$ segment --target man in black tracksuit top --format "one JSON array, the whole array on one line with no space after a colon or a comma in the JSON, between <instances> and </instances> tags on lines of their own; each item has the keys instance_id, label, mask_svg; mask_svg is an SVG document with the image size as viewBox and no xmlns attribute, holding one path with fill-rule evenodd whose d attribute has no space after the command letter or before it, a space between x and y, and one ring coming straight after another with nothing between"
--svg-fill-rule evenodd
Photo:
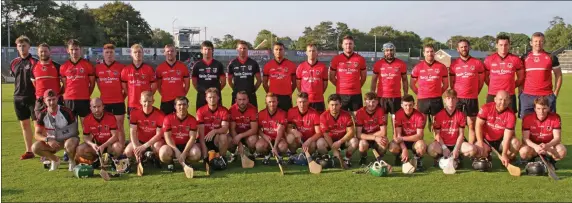
<instances>
[{"instance_id":1,"label":"man in black tracksuit top","mask_svg":"<svg viewBox=\"0 0 572 203\"><path fill-rule=\"evenodd\" d=\"M219 104L222 105L222 99L221 90L225 87L226 83L225 72L223 64L217 60L213 58L213 54L214 46L211 41L204 41L201 45L201 52L204 57L193 65L192 72L192 83L196 90L197 90L196 107L197 110L206 104L206 96L205 91L210 88L213 87L218 89L219 100Z\"/></svg>"},{"instance_id":2,"label":"man in black tracksuit top","mask_svg":"<svg viewBox=\"0 0 572 203\"><path fill-rule=\"evenodd\" d=\"M237 92L242 91L246 91L249 98L249 102L253 105L257 107L257 103L256 92L260 86L262 82L260 74L260 67L256 61L248 57L248 48L247 43L243 41L238 41L237 47L238 57L230 62L228 66L228 82L229 86L233 89L232 96L232 102L234 105ZM254 78L256 78L256 84L254 84Z\"/></svg>"}]
</instances>

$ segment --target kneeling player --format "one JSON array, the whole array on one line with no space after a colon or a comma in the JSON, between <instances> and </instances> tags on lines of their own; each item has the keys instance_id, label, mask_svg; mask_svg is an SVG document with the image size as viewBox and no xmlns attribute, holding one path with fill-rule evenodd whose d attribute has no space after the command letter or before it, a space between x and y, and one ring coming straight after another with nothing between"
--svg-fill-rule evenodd
<instances>
[{"instance_id":1,"label":"kneeling player","mask_svg":"<svg viewBox=\"0 0 572 203\"><path fill-rule=\"evenodd\" d=\"M341 101L341 97L337 94L331 94L328 99L328 110L321 114L320 119L320 127L324 137L318 139L317 144L318 152L323 155L326 155L331 148L333 154L336 159L341 159L341 150L346 149L345 156L342 165L344 168L351 167L351 158L353 153L358 147L359 140L355 138L354 123L350 113L341 109L342 102Z\"/></svg>"},{"instance_id":2,"label":"kneeling player","mask_svg":"<svg viewBox=\"0 0 572 203\"><path fill-rule=\"evenodd\" d=\"M436 114L433 125L435 141L429 145L428 150L429 155L435 159L434 163L438 163L437 160L441 157L451 157L458 161L460 157L460 152L463 156L472 158L476 155L477 151L475 147L469 143L465 141L464 133L464 129L466 125L466 117L464 113L456 108L458 100L456 91L452 89L448 89L444 94L444 104L445 108Z\"/></svg>"},{"instance_id":3,"label":"kneeling player","mask_svg":"<svg viewBox=\"0 0 572 203\"><path fill-rule=\"evenodd\" d=\"M356 116L357 137L359 140L359 149L361 156L360 165L366 164L367 158L367 150L370 148L377 151L380 156L375 158L380 161L388 146L389 142L386 136L386 127L387 123L386 114L383 109L379 105L379 101L376 94L373 92L368 92L365 96L365 106L357 111Z\"/></svg>"},{"instance_id":4,"label":"kneeling player","mask_svg":"<svg viewBox=\"0 0 572 203\"><path fill-rule=\"evenodd\" d=\"M200 161L202 157L200 144L196 142L199 139L201 143L205 142L203 138L197 138L197 123L196 118L188 114L189 102L187 98L180 96L174 100L175 107L175 112L166 116L163 123L164 137L166 144L161 147L159 151L159 155L161 162L169 164L169 170L174 171L173 159L176 158L183 168L187 163Z\"/></svg>"},{"instance_id":5,"label":"kneeling player","mask_svg":"<svg viewBox=\"0 0 572 203\"><path fill-rule=\"evenodd\" d=\"M319 125L320 118L320 114L314 109L310 108L310 104L308 98L309 97L308 93L300 92L297 96L297 106L292 108L288 112L288 127L287 131L286 140L288 144L289 152L295 153L298 148L302 147L303 151L312 154L316 149L316 140L321 137L321 131ZM290 157L289 161L294 159Z\"/></svg>"},{"instance_id":6,"label":"kneeling player","mask_svg":"<svg viewBox=\"0 0 572 203\"><path fill-rule=\"evenodd\" d=\"M227 109L219 103L218 89L214 88L210 88L205 91L207 104L199 108L196 113L198 124L199 136L202 140L203 137L205 141L202 145L204 155L202 157L206 157L208 151L212 150L219 153L226 164L227 161L226 155L230 140L228 133L230 116Z\"/></svg>"},{"instance_id":7,"label":"kneeling player","mask_svg":"<svg viewBox=\"0 0 572 203\"><path fill-rule=\"evenodd\" d=\"M118 157L122 154L124 146L119 141L119 137L118 128L115 116L111 113L104 111L104 107L101 98L93 98L90 102L91 113L84 120L83 129L84 143L79 146L76 151L78 162L83 163L94 164L94 168L97 168L99 161L97 161L98 155L101 155L107 152L114 157Z\"/></svg>"},{"instance_id":8,"label":"kneeling player","mask_svg":"<svg viewBox=\"0 0 572 203\"><path fill-rule=\"evenodd\" d=\"M562 160L566 155L567 151L565 146L561 142L561 120L558 114L551 112L548 98L544 97L539 97L534 100L535 109L535 114L529 114L524 117L522 124L523 145L520 149L520 155L522 160L529 160L540 155L549 155L548 159L555 168L556 161Z\"/></svg>"},{"instance_id":9,"label":"kneeling player","mask_svg":"<svg viewBox=\"0 0 572 203\"><path fill-rule=\"evenodd\" d=\"M426 145L423 139L426 120L424 115L414 108L415 104L414 96L408 95L403 96L401 106L403 107L395 113L395 135L392 142L390 144L389 151L395 155L396 155L395 164L393 165L400 165L400 162L405 162L409 161L409 157L407 149L411 150L414 154L414 158L417 164L416 172L423 170L421 158L426 153Z\"/></svg>"},{"instance_id":10,"label":"kneeling player","mask_svg":"<svg viewBox=\"0 0 572 203\"><path fill-rule=\"evenodd\" d=\"M278 157L278 162L282 163L282 155L288 151L288 145L284 137L285 130L287 121L287 116L285 112L277 107L278 103L277 96L271 92L266 95L266 104L267 108L264 109L259 112L258 125L260 126L259 131L259 136L263 139L259 139L256 144L256 150L258 154L262 154L266 155L263 160L263 164L268 165L271 154L269 152L271 148L273 153ZM270 145L268 144L272 144L272 147Z\"/></svg>"},{"instance_id":11,"label":"kneeling player","mask_svg":"<svg viewBox=\"0 0 572 203\"><path fill-rule=\"evenodd\" d=\"M236 96L235 104L232 105L230 109L230 132L232 139L230 149L232 150L236 148L236 146L243 144L249 149L250 155L254 153L256 149L256 144L258 140L258 112L256 107L249 103L249 99L248 94L244 91L239 91ZM235 160L233 155L229 161Z\"/></svg>"}]
</instances>

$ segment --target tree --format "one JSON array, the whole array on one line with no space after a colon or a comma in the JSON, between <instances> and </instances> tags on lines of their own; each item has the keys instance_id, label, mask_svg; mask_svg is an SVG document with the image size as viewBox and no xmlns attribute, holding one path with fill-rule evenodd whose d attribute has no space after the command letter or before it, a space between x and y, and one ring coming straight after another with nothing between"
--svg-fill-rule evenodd
<instances>
[{"instance_id":1,"label":"tree","mask_svg":"<svg viewBox=\"0 0 572 203\"><path fill-rule=\"evenodd\" d=\"M553 51L560 48L565 47L572 46L572 25L566 24L562 18L556 15L551 22L550 20L550 27L547 28L545 32L545 49L549 51Z\"/></svg>"},{"instance_id":2,"label":"tree","mask_svg":"<svg viewBox=\"0 0 572 203\"><path fill-rule=\"evenodd\" d=\"M90 10L97 21L98 26L102 28L105 38L119 46L129 46L135 43L152 44L152 31L146 20L142 18L140 12L134 9L130 4L118 1L107 3L98 8ZM129 45L127 45L126 37L127 35L127 21L129 25Z\"/></svg>"},{"instance_id":3,"label":"tree","mask_svg":"<svg viewBox=\"0 0 572 203\"><path fill-rule=\"evenodd\" d=\"M254 42L254 45L256 45L257 49L271 49L272 43L276 42L276 41L278 37L274 34L269 31L269 30L264 29L260 31L259 31L257 36Z\"/></svg>"},{"instance_id":4,"label":"tree","mask_svg":"<svg viewBox=\"0 0 572 203\"><path fill-rule=\"evenodd\" d=\"M236 47L240 39L235 39L234 36L233 36L229 34L224 35L224 36L222 40L218 38L214 38L213 41L215 48L220 49L236 49ZM253 49L253 47L251 43L247 42L248 46L249 49Z\"/></svg>"},{"instance_id":5,"label":"tree","mask_svg":"<svg viewBox=\"0 0 572 203\"><path fill-rule=\"evenodd\" d=\"M161 47L167 44L172 44L174 43L173 38L173 36L168 32L164 30L157 28L155 28L152 32L151 45L154 47Z\"/></svg>"},{"instance_id":6,"label":"tree","mask_svg":"<svg viewBox=\"0 0 572 203\"><path fill-rule=\"evenodd\" d=\"M449 49L449 47L447 45L437 41L434 39L430 37L425 37L424 39L423 37L422 44L425 45L433 45L433 46L436 52L437 51L441 49Z\"/></svg>"}]
</instances>

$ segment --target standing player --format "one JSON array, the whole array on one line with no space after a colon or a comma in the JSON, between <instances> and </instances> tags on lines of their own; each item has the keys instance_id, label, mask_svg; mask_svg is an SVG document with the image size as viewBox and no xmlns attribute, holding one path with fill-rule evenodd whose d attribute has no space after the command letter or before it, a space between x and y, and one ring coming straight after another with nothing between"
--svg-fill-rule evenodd
<instances>
[{"instance_id":1,"label":"standing player","mask_svg":"<svg viewBox=\"0 0 572 203\"><path fill-rule=\"evenodd\" d=\"M213 150L219 153L224 161L227 162L226 153L229 146L230 138L228 134L230 116L228 110L223 106L219 104L218 91L216 88L210 88L205 91L207 104L198 109L196 114L198 123L199 135L197 135L206 141L202 145L203 158L207 156L207 151Z\"/></svg>"},{"instance_id":2,"label":"standing player","mask_svg":"<svg viewBox=\"0 0 572 203\"><path fill-rule=\"evenodd\" d=\"M161 95L161 103L160 110L166 115L170 114L175 111L175 98L181 96L186 96L188 92L190 83L189 78L189 71L184 63L181 62L176 59L176 51L175 47L171 44L167 44L164 48L164 54L166 58L165 62L158 65L156 71L157 85L157 89Z\"/></svg>"},{"instance_id":3,"label":"standing player","mask_svg":"<svg viewBox=\"0 0 572 203\"><path fill-rule=\"evenodd\" d=\"M359 142L357 138L355 138L354 123L350 113L342 108L342 99L340 95L336 94L331 94L328 99L328 110L320 115L320 127L323 134L323 138L320 138L317 142L318 153L326 155L330 148L337 159L341 159L341 150L346 149L345 155L343 163L340 163L344 168L351 167L351 158L353 153L358 147Z\"/></svg>"},{"instance_id":4,"label":"standing player","mask_svg":"<svg viewBox=\"0 0 572 203\"><path fill-rule=\"evenodd\" d=\"M121 73L121 77L122 87L123 91L127 93L128 101L128 106L127 113L129 117L131 111L135 108L140 108L141 104L139 98L141 97L141 93L148 90L150 94L153 95L157 89L156 84L156 77L155 72L151 66L143 63L143 48L140 44L135 44L131 46L131 56L133 60L133 63L129 65L124 67Z\"/></svg>"},{"instance_id":5,"label":"standing player","mask_svg":"<svg viewBox=\"0 0 572 203\"><path fill-rule=\"evenodd\" d=\"M277 95L278 101L278 107L284 111L288 111L292 106L292 94L296 86L296 65L291 61L284 57L285 52L283 43L277 42L273 46L274 59L265 64L263 71L263 87L266 93L271 92Z\"/></svg>"},{"instance_id":6,"label":"standing player","mask_svg":"<svg viewBox=\"0 0 572 203\"><path fill-rule=\"evenodd\" d=\"M411 79L411 87L414 93L417 94L418 100L418 110L430 119L443 109L443 104L442 95L449 86L448 71L444 64L434 60L435 53L432 45L424 45L424 60L416 65L413 69ZM429 126L430 129L433 126Z\"/></svg>"},{"instance_id":7,"label":"standing player","mask_svg":"<svg viewBox=\"0 0 572 203\"><path fill-rule=\"evenodd\" d=\"M461 39L458 43L457 51L459 52L460 57L452 62L451 61L449 77L450 76L451 89L454 89L458 94L459 99L457 105L458 109L467 116L467 122L469 129L469 143L474 143L475 139L475 131L474 127L476 120L476 116L478 112L479 106L478 96L484 84L484 64L479 60L470 56L469 54L470 48L470 42L465 39Z\"/></svg>"},{"instance_id":8,"label":"standing player","mask_svg":"<svg viewBox=\"0 0 572 203\"><path fill-rule=\"evenodd\" d=\"M499 35L496 39L497 52L486 57L484 61L485 71L485 82L488 86L487 103L493 102L496 94L501 90L503 90L509 93L511 102L509 107L515 114L517 111L516 99L515 92L515 88L519 87L519 90L524 81L524 73L522 61L518 56L509 53L510 47L510 38L505 35ZM516 82L515 79L515 73L516 75Z\"/></svg>"},{"instance_id":9,"label":"standing player","mask_svg":"<svg viewBox=\"0 0 572 203\"><path fill-rule=\"evenodd\" d=\"M544 40L544 34L540 32L537 32L532 35L532 39L530 43L532 47L532 51L523 56L525 74L524 86L522 94L519 96L520 106L520 116L523 117L534 112L535 107L534 102L535 99L542 96L546 96L551 111L556 113L556 99L558 96L562 83L562 71L559 66L559 62L557 56L546 52L543 48ZM554 89L552 82L552 71L554 74L555 80Z\"/></svg>"},{"instance_id":10,"label":"standing player","mask_svg":"<svg viewBox=\"0 0 572 203\"><path fill-rule=\"evenodd\" d=\"M251 154L255 152L256 148L256 144L258 140L258 112L256 107L249 103L248 98L248 94L244 91L237 92L235 104L232 105L229 111L230 113L230 133L232 138L231 145L230 149L234 149L237 145L245 144ZM231 159L235 157L233 156Z\"/></svg>"},{"instance_id":11,"label":"standing player","mask_svg":"<svg viewBox=\"0 0 572 203\"><path fill-rule=\"evenodd\" d=\"M367 158L367 150L370 148L377 151L381 156L376 158L380 161L388 146L389 142L387 138L386 126L387 124L386 114L383 109L379 105L379 101L376 93L372 92L365 93L365 106L357 111L356 116L356 133L359 140L359 149L361 156L360 165L366 164Z\"/></svg>"},{"instance_id":12,"label":"standing player","mask_svg":"<svg viewBox=\"0 0 572 203\"><path fill-rule=\"evenodd\" d=\"M306 47L307 60L299 65L296 70L297 86L298 92L304 92L308 93L309 106L314 109L321 113L325 111L324 97L323 96L328 85L328 70L325 64L318 61L318 52L316 44L308 44Z\"/></svg>"},{"instance_id":13,"label":"standing player","mask_svg":"<svg viewBox=\"0 0 572 203\"><path fill-rule=\"evenodd\" d=\"M522 126L523 144L519 151L522 160L529 160L540 155L549 155L548 160L555 166L556 162L563 159L566 155L567 151L565 146L561 142L561 120L559 115L550 111L549 102L548 98L544 97L539 97L534 100L535 108L535 114L530 114L524 117Z\"/></svg>"},{"instance_id":14,"label":"standing player","mask_svg":"<svg viewBox=\"0 0 572 203\"><path fill-rule=\"evenodd\" d=\"M384 58L376 62L373 67L374 76L372 76L371 87L371 92L376 92L377 88L377 96L381 98L380 103L381 107L385 109L385 113L391 113L393 124L395 119L395 113L401 108L401 95L402 97L401 89L403 89L403 95L408 94L409 86L407 76L407 64L403 61L395 57L396 47L391 43L385 43L383 46Z\"/></svg>"},{"instance_id":15,"label":"standing player","mask_svg":"<svg viewBox=\"0 0 572 203\"><path fill-rule=\"evenodd\" d=\"M70 59L60 66L60 75L64 77L63 84L65 91L63 96L64 98L64 105L72 110L73 114L79 116L82 123L84 119L90 112L89 108L90 106L90 97L95 87L95 70L90 62L85 59L81 58L81 49L79 41L75 39L72 39L67 42L67 50L70 56Z\"/></svg>"},{"instance_id":16,"label":"standing player","mask_svg":"<svg viewBox=\"0 0 572 203\"><path fill-rule=\"evenodd\" d=\"M242 91L246 91L249 96L249 102L257 108L257 104L256 91L261 86L260 69L259 64L254 60L248 57L248 44L244 41L239 41L237 44L238 57L230 62L228 66L228 76L227 78L229 86L233 89L232 96L232 102L236 102L236 96L237 92ZM254 80L256 77L256 82L254 85Z\"/></svg>"},{"instance_id":17,"label":"standing player","mask_svg":"<svg viewBox=\"0 0 572 203\"><path fill-rule=\"evenodd\" d=\"M396 156L394 165L401 165L400 163L409 161L408 149L412 151L417 164L416 172L424 170L423 169L421 157L426 153L426 145L423 139L424 135L424 129L426 120L422 113L416 109L414 109L415 103L413 96L409 95L405 95L402 99L402 108L396 112L395 119L395 135L392 142L390 144L389 151Z\"/></svg>"},{"instance_id":18,"label":"standing player","mask_svg":"<svg viewBox=\"0 0 572 203\"><path fill-rule=\"evenodd\" d=\"M511 160L515 158L520 148L520 143L515 136L514 131L516 120L514 112L508 107L511 101L509 95L509 93L503 90L499 90L495 98L495 102L488 103L480 108L476 125L476 141L475 145L480 153L480 158L488 158L489 162L491 159L490 155L491 150L490 147L494 147L497 151L501 152L502 151L500 159L503 165L507 166ZM483 139L489 142L490 146L484 143Z\"/></svg>"},{"instance_id":19,"label":"standing player","mask_svg":"<svg viewBox=\"0 0 572 203\"><path fill-rule=\"evenodd\" d=\"M265 97L267 107L259 112L258 125L260 126L259 131L259 136L261 137L256 144L256 150L258 154L263 154L267 155L264 157L263 164L268 165L272 153L278 157L278 162L282 163L282 154L286 153L288 149L288 145L284 136L286 128L287 118L287 112L277 108L278 103L277 96L272 93L267 93L266 98ZM269 144L273 144L273 151L269 153L271 147Z\"/></svg>"},{"instance_id":20,"label":"standing player","mask_svg":"<svg viewBox=\"0 0 572 203\"><path fill-rule=\"evenodd\" d=\"M60 64L52 61L50 57L50 49L49 45L43 43L38 46L39 63L36 63L32 68L32 73L31 77L32 83L36 89L35 93L36 97L36 103L34 109L35 116L45 107L43 99L40 98L46 90L51 89L60 95L63 94L60 82L64 79L60 75ZM63 104L63 99L59 99L58 104Z\"/></svg>"},{"instance_id":21,"label":"standing player","mask_svg":"<svg viewBox=\"0 0 572 203\"><path fill-rule=\"evenodd\" d=\"M341 98L342 109L353 113L363 106L363 103L361 93L361 88L365 82L367 70L366 69L366 63L364 58L358 54L354 52L354 39L350 36L345 36L343 39L343 53L336 56L331 60L329 78L336 88L336 92Z\"/></svg>"},{"instance_id":22,"label":"standing player","mask_svg":"<svg viewBox=\"0 0 572 203\"><path fill-rule=\"evenodd\" d=\"M322 135L320 127L320 114L314 109L310 107L308 99L308 93L300 92L297 97L297 106L290 109L287 114L288 125L286 137L286 140L288 144L289 151L291 154L295 153L298 148L302 146L303 152L308 151L311 155L316 149L316 142ZM288 160L294 160L293 158Z\"/></svg>"},{"instance_id":23,"label":"standing player","mask_svg":"<svg viewBox=\"0 0 572 203\"><path fill-rule=\"evenodd\" d=\"M121 75L124 65L115 60L115 46L112 44L105 44L103 48L103 62L96 65L95 75L97 83L97 85L101 95L101 100L103 103L105 111L113 114L117 123L117 131L119 142L125 145L124 116L126 112L125 101L125 97L127 96L127 92L122 88L121 81Z\"/></svg>"},{"instance_id":24,"label":"standing player","mask_svg":"<svg viewBox=\"0 0 572 203\"><path fill-rule=\"evenodd\" d=\"M208 89L213 87L218 89L219 99L219 104L222 105L222 96L220 93L226 84L226 77L224 71L224 67L222 63L217 60L213 58L213 54L214 46L211 41L204 41L201 45L201 52L203 56L202 60L197 61L193 66L192 71L192 80L194 88L197 90L196 103L196 109L198 109L206 104L206 96L205 91Z\"/></svg>"}]
</instances>

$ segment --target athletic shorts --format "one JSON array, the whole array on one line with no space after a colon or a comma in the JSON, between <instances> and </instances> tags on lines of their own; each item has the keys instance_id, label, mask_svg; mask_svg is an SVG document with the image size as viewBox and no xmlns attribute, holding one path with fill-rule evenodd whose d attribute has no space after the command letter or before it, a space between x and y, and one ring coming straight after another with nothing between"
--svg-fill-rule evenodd
<instances>
[{"instance_id":1,"label":"athletic shorts","mask_svg":"<svg viewBox=\"0 0 572 203\"><path fill-rule=\"evenodd\" d=\"M414 148L413 147L415 142L413 142L403 141L406 146L406 148L412 151L414 151Z\"/></svg>"},{"instance_id":2,"label":"athletic shorts","mask_svg":"<svg viewBox=\"0 0 572 203\"><path fill-rule=\"evenodd\" d=\"M86 117L90 112L91 114L90 105L90 101L88 100L64 100L64 106L65 106L71 109L74 115L81 117Z\"/></svg>"},{"instance_id":3,"label":"athletic shorts","mask_svg":"<svg viewBox=\"0 0 572 203\"><path fill-rule=\"evenodd\" d=\"M387 112L385 113L389 113L393 115L400 109L401 109L401 98L398 97L394 98L385 98L381 97L379 101L380 101L380 106Z\"/></svg>"},{"instance_id":4,"label":"athletic shorts","mask_svg":"<svg viewBox=\"0 0 572 203\"><path fill-rule=\"evenodd\" d=\"M441 97L434 97L436 98L432 98L420 99L418 101L418 110L422 113L426 115L430 115L434 116L443 109L444 109L443 101Z\"/></svg>"},{"instance_id":5,"label":"athletic shorts","mask_svg":"<svg viewBox=\"0 0 572 203\"><path fill-rule=\"evenodd\" d=\"M207 151L214 150L215 152L219 152L219 148L215 145L214 139L216 139L216 136L213 140L209 141L205 141L206 147L207 147Z\"/></svg>"},{"instance_id":6,"label":"athletic shorts","mask_svg":"<svg viewBox=\"0 0 572 203\"><path fill-rule=\"evenodd\" d=\"M127 110L127 120L130 120L130 112L137 108L138 107L128 107Z\"/></svg>"},{"instance_id":7,"label":"athletic shorts","mask_svg":"<svg viewBox=\"0 0 572 203\"><path fill-rule=\"evenodd\" d=\"M348 95L340 94L341 100L341 109L344 110L352 112L356 111L363 107L363 103L362 96L361 94Z\"/></svg>"},{"instance_id":8,"label":"athletic shorts","mask_svg":"<svg viewBox=\"0 0 572 203\"><path fill-rule=\"evenodd\" d=\"M370 149L373 149L378 148L378 145L376 141L372 140L367 140L367 142L369 146Z\"/></svg>"},{"instance_id":9,"label":"athletic shorts","mask_svg":"<svg viewBox=\"0 0 572 203\"><path fill-rule=\"evenodd\" d=\"M283 111L288 112L289 109L293 107L292 102L292 97L289 95L277 95L278 104L278 108L282 109Z\"/></svg>"},{"instance_id":10,"label":"athletic shorts","mask_svg":"<svg viewBox=\"0 0 572 203\"><path fill-rule=\"evenodd\" d=\"M206 99L206 95L204 91L202 91L197 93L196 102L196 108L197 110L201 107L207 104ZM219 104L222 105L222 97L219 90L218 92L219 100Z\"/></svg>"},{"instance_id":11,"label":"athletic shorts","mask_svg":"<svg viewBox=\"0 0 572 203\"><path fill-rule=\"evenodd\" d=\"M256 93L250 93L248 94L249 102L249 103L256 107L258 107L257 104L257 98ZM238 93L233 91L232 94L232 104L235 104L236 102L236 94Z\"/></svg>"},{"instance_id":12,"label":"athletic shorts","mask_svg":"<svg viewBox=\"0 0 572 203\"><path fill-rule=\"evenodd\" d=\"M312 102L308 105L312 108L320 113L320 114L324 112L326 108L325 109L325 105L323 101L321 102Z\"/></svg>"},{"instance_id":13,"label":"athletic shorts","mask_svg":"<svg viewBox=\"0 0 572 203\"><path fill-rule=\"evenodd\" d=\"M106 104L104 105L104 109L105 111L113 114L114 115L123 115L127 112L126 111L125 103L112 103L110 104Z\"/></svg>"},{"instance_id":14,"label":"athletic shorts","mask_svg":"<svg viewBox=\"0 0 572 203\"><path fill-rule=\"evenodd\" d=\"M469 99L459 98L456 108L462 112L467 116L472 117L476 117L478 113L480 107L479 106L478 99Z\"/></svg>"},{"instance_id":15,"label":"athletic shorts","mask_svg":"<svg viewBox=\"0 0 572 203\"><path fill-rule=\"evenodd\" d=\"M176 146L179 151L182 152L183 152L186 146L186 144L177 144Z\"/></svg>"},{"instance_id":16,"label":"athletic shorts","mask_svg":"<svg viewBox=\"0 0 572 203\"><path fill-rule=\"evenodd\" d=\"M33 97L29 97L31 98L14 98L14 109L17 117L19 121L26 120L32 118L32 120L36 120L36 114L34 110L35 105L35 101Z\"/></svg>"},{"instance_id":17,"label":"athletic shorts","mask_svg":"<svg viewBox=\"0 0 572 203\"><path fill-rule=\"evenodd\" d=\"M516 96L514 95L509 96L511 97L511 102L508 107L509 108L512 110L514 111L512 112L518 113ZM486 103L494 102L495 95L487 95Z\"/></svg>"},{"instance_id":18,"label":"athletic shorts","mask_svg":"<svg viewBox=\"0 0 572 203\"><path fill-rule=\"evenodd\" d=\"M168 115L176 111L175 110L174 104L175 106L175 100L170 100L172 101L161 102L160 106L160 110L165 114L163 115Z\"/></svg>"},{"instance_id":19,"label":"athletic shorts","mask_svg":"<svg viewBox=\"0 0 572 203\"><path fill-rule=\"evenodd\" d=\"M498 151L500 154L502 151L502 139L500 139L496 141L488 141L488 142L490 145L492 147Z\"/></svg>"},{"instance_id":20,"label":"athletic shorts","mask_svg":"<svg viewBox=\"0 0 572 203\"><path fill-rule=\"evenodd\" d=\"M534 102L535 99L542 96L539 96L531 95L523 93L519 95L519 98L520 110L519 114L521 118L531 113L535 113L534 108L535 107ZM556 98L554 94L551 94L546 96L548 100L548 104L550 108L551 112L557 113L556 112Z\"/></svg>"}]
</instances>

